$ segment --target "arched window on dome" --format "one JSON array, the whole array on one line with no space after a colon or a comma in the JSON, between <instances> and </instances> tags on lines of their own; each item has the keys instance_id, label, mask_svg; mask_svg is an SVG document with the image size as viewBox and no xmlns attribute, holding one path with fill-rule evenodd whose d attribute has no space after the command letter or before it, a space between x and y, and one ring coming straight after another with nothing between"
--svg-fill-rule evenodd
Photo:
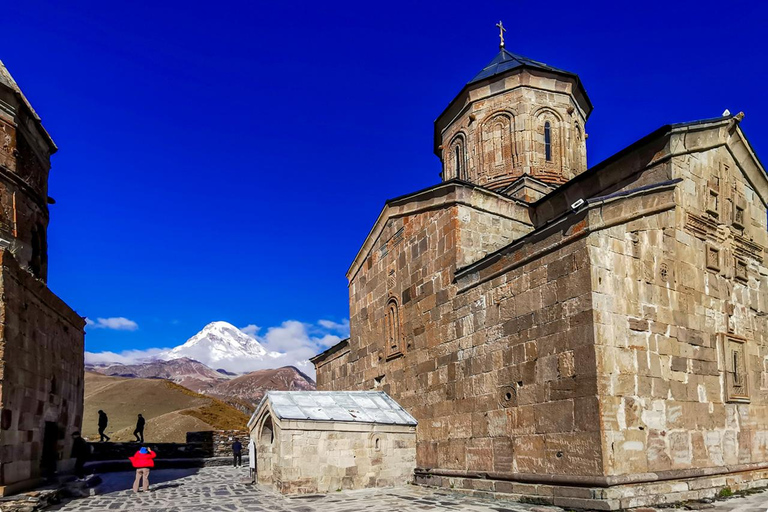
<instances>
[{"instance_id":1,"label":"arched window on dome","mask_svg":"<svg viewBox=\"0 0 768 512\"><path fill-rule=\"evenodd\" d=\"M463 160L462 149L460 144L456 144L454 148L454 160L455 174L457 179L463 179Z\"/></svg>"},{"instance_id":2,"label":"arched window on dome","mask_svg":"<svg viewBox=\"0 0 768 512\"><path fill-rule=\"evenodd\" d=\"M453 178L465 180L467 179L466 172L466 164L465 141L463 134L458 134L453 139L450 146L449 161L450 162L447 166L450 170L448 179Z\"/></svg>"},{"instance_id":3,"label":"arched window on dome","mask_svg":"<svg viewBox=\"0 0 768 512\"><path fill-rule=\"evenodd\" d=\"M552 160L552 151L551 128L550 121L546 121L544 127L545 156L548 162Z\"/></svg>"}]
</instances>

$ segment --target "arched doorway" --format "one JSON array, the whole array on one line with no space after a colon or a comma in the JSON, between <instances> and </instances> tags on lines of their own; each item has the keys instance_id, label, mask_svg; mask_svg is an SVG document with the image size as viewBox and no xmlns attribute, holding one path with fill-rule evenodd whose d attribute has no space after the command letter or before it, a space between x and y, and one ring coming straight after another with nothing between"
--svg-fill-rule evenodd
<instances>
[{"instance_id":1,"label":"arched doorway","mask_svg":"<svg viewBox=\"0 0 768 512\"><path fill-rule=\"evenodd\" d=\"M275 438L274 425L272 419L271 414L267 413L263 421L259 433L256 449L257 465L257 476L259 483L271 483L273 475L273 459L275 452Z\"/></svg>"}]
</instances>

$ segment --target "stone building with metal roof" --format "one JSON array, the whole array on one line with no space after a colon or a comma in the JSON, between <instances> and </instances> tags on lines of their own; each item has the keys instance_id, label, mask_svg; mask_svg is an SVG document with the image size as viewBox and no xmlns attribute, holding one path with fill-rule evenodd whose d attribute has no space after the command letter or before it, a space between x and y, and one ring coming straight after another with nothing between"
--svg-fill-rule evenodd
<instances>
[{"instance_id":1,"label":"stone building with metal roof","mask_svg":"<svg viewBox=\"0 0 768 512\"><path fill-rule=\"evenodd\" d=\"M267 391L248 423L250 436L256 445L256 470L259 483L272 485L281 492L287 494L301 494L331 492L340 490L401 485L413 482L415 465L415 432L417 421L383 391Z\"/></svg>"},{"instance_id":2,"label":"stone building with metal roof","mask_svg":"<svg viewBox=\"0 0 768 512\"><path fill-rule=\"evenodd\" d=\"M572 508L618 509L713 496L726 485L733 489L764 485L768 476L768 242L768 178L740 127L742 114L664 126L595 166L587 166L585 125L593 107L578 76L508 52L502 47L500 53L458 93L435 122L435 152L442 162L442 183L386 202L349 269L350 338L314 357L319 390L383 389L417 419L417 483L502 493Z\"/></svg>"}]
</instances>

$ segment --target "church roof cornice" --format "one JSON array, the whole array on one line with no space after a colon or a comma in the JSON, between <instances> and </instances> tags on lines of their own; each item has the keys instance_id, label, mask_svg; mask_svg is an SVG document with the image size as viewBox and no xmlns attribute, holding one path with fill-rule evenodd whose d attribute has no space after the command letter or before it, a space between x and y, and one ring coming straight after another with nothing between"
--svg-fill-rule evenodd
<instances>
[{"instance_id":1,"label":"church roof cornice","mask_svg":"<svg viewBox=\"0 0 768 512\"><path fill-rule=\"evenodd\" d=\"M310 358L309 357L309 361L316 365L318 363L323 362L330 356L348 347L349 343L349 337L344 339L343 339L338 342L320 353Z\"/></svg>"},{"instance_id":2,"label":"church roof cornice","mask_svg":"<svg viewBox=\"0 0 768 512\"><path fill-rule=\"evenodd\" d=\"M678 178L610 193L603 193L627 177L678 156L725 146L765 206L768 205L768 175L739 126L740 116L727 116L665 125L604 160L532 204L536 226L533 231L490 254L456 271L455 278L461 280L492 265L505 255L521 247L529 241L538 238L571 215L582 215L588 210L608 201L620 200L634 196L653 193L674 187L683 180ZM583 197L581 192L590 188L580 184L591 180L601 185L596 193ZM606 180L600 172L610 167L624 169L611 181ZM697 132L710 131L714 131L711 137L697 137ZM638 158L642 151L648 159ZM688 134L695 136L689 141ZM470 286L478 284L474 281Z\"/></svg>"},{"instance_id":3,"label":"church roof cornice","mask_svg":"<svg viewBox=\"0 0 768 512\"><path fill-rule=\"evenodd\" d=\"M347 272L347 277L350 282L356 276L365 260L374 248L373 243L378 237L390 218L413 214L431 209L447 207L456 204L462 204L466 201L456 196L456 192L461 189L475 191L487 196L491 196L506 203L517 205L527 211L529 205L524 201L506 196L495 191L469 182L454 179L419 190L415 192L387 200L375 222L349 268ZM432 200L431 204L420 207L415 205L420 201L425 201ZM408 209L402 209L410 204L414 208ZM499 216L503 213L493 212Z\"/></svg>"},{"instance_id":4,"label":"church roof cornice","mask_svg":"<svg viewBox=\"0 0 768 512\"><path fill-rule=\"evenodd\" d=\"M544 254L548 253L587 235L591 232L602 229L646 215L674 208L674 202L661 202L648 211L633 211L626 217L610 223L602 220L602 215L598 216L601 220L597 225L592 225L587 221L590 211L602 207L608 203L661 192L673 190L683 179L678 178L649 184L618 192L589 198L578 208L564 213L507 245L462 268L456 270L454 276L456 282L460 282L459 293L497 277L513 269L527 264ZM563 233L562 238L549 245L538 247L521 257L508 258L511 254L521 250L528 246L532 246L554 233ZM502 266L497 264L507 261Z\"/></svg>"},{"instance_id":5,"label":"church roof cornice","mask_svg":"<svg viewBox=\"0 0 768 512\"><path fill-rule=\"evenodd\" d=\"M675 148L663 148L660 143L673 135L715 129L728 129L738 134L738 139L743 142L746 152L756 165L766 183L758 193L765 204L768 204L768 184L765 169L738 125L741 118L731 115L718 117L664 125L583 172L532 204L532 208L536 209L561 195L567 195L569 191L577 188L579 184L591 179L602 170L628 157L639 150L654 143L658 145L658 151L654 156L652 163L657 164L663 159L668 159L678 154L693 151L695 147ZM715 145L728 145L728 141L724 139L718 141Z\"/></svg>"}]
</instances>

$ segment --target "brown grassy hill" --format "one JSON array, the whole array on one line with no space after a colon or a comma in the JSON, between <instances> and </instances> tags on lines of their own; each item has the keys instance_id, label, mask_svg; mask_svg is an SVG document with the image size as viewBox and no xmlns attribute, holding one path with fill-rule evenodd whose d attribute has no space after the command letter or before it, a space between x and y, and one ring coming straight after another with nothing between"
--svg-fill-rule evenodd
<instances>
[{"instance_id":1,"label":"brown grassy hill","mask_svg":"<svg viewBox=\"0 0 768 512\"><path fill-rule=\"evenodd\" d=\"M134 439L132 435L138 414L142 413L147 422L145 429L145 440L149 442L184 442L188 431L239 428L244 428L248 418L241 412L217 399L195 393L175 383L161 379L142 379L107 376L86 371L85 378L85 408L83 424L83 435L92 440L98 440L98 409L104 410L110 418L106 433L115 441L128 441Z\"/></svg>"}]
</instances>

